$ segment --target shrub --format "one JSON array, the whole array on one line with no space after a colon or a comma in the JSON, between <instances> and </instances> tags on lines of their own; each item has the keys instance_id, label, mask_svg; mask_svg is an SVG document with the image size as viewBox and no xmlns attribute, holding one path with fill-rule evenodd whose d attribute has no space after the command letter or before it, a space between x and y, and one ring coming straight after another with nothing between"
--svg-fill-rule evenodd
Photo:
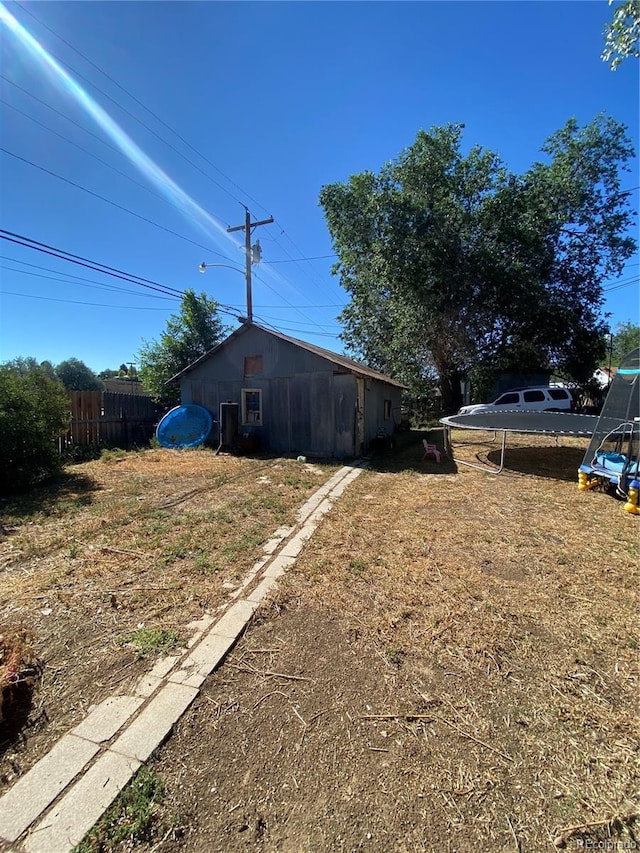
<instances>
[{"instance_id":1,"label":"shrub","mask_svg":"<svg viewBox=\"0 0 640 853\"><path fill-rule=\"evenodd\" d=\"M63 449L62 460L64 464L79 464L100 458L104 449L102 445L98 443L86 445L80 445L72 444Z\"/></svg>"},{"instance_id":2,"label":"shrub","mask_svg":"<svg viewBox=\"0 0 640 853\"><path fill-rule=\"evenodd\" d=\"M22 490L59 471L62 463L56 444L57 438L67 429L69 420L69 404L63 385L51 376L32 359L18 359L0 365L0 494Z\"/></svg>"}]
</instances>

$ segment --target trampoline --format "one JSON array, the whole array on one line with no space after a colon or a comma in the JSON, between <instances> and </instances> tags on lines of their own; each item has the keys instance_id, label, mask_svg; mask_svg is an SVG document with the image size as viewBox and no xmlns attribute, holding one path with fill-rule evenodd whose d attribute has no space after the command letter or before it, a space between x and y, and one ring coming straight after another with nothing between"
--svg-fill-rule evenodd
<instances>
[{"instance_id":1,"label":"trampoline","mask_svg":"<svg viewBox=\"0 0 640 853\"><path fill-rule=\"evenodd\" d=\"M489 473L499 474L504 468L504 461L507 437L508 433L582 437L591 438L600 420L599 416L558 412L511 411L502 411L463 415L455 415L439 419L444 427L445 450L453 460L451 429L476 430L501 433L501 452L499 466L482 465L457 459L456 463ZM609 424L613 430L619 423L614 417Z\"/></svg>"}]
</instances>

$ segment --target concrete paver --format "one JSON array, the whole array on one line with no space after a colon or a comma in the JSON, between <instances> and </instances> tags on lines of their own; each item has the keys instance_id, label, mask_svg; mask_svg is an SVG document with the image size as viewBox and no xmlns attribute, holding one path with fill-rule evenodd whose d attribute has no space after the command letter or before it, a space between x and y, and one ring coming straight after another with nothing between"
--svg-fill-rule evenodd
<instances>
[{"instance_id":1,"label":"concrete paver","mask_svg":"<svg viewBox=\"0 0 640 853\"><path fill-rule=\"evenodd\" d=\"M151 676L157 678L164 678L173 668L179 660L179 656L175 655L159 658L155 663L150 673Z\"/></svg>"},{"instance_id":2,"label":"concrete paver","mask_svg":"<svg viewBox=\"0 0 640 853\"><path fill-rule=\"evenodd\" d=\"M159 659L150 672L138 678L130 696L111 697L100 704L0 799L0 841L15 842L41 816L40 822L32 828L20 849L32 853L68 853L84 836L140 766L163 741L197 695L199 688L209 674L219 665L242 632L258 606L277 587L278 579L291 567L333 502L364 469L357 467L340 469L308 499L298 512L296 527L280 527L264 547L262 557L229 597L233 604L225 604L188 626L195 631L188 642L189 652ZM103 753L83 775L77 779L99 751L102 745ZM124 725L124 730L109 747L104 749ZM133 716L146 703L141 712Z\"/></svg>"},{"instance_id":3,"label":"concrete paver","mask_svg":"<svg viewBox=\"0 0 640 853\"><path fill-rule=\"evenodd\" d=\"M236 639L243 630L256 609L256 604L245 599L240 599L229 609L215 625L212 629L212 632L218 635Z\"/></svg>"},{"instance_id":4,"label":"concrete paver","mask_svg":"<svg viewBox=\"0 0 640 853\"><path fill-rule=\"evenodd\" d=\"M271 577L267 577L247 596L247 600L260 604L264 599L277 585L278 578L272 576Z\"/></svg>"},{"instance_id":5,"label":"concrete paver","mask_svg":"<svg viewBox=\"0 0 640 853\"><path fill-rule=\"evenodd\" d=\"M280 553L286 557L297 557L302 550L310 535L309 528L304 528L288 541Z\"/></svg>"},{"instance_id":6,"label":"concrete paver","mask_svg":"<svg viewBox=\"0 0 640 853\"><path fill-rule=\"evenodd\" d=\"M97 743L101 743L110 739L142 704L144 698L137 696L117 696L108 698L93 709L84 720L71 731L72 734Z\"/></svg>"},{"instance_id":7,"label":"concrete paver","mask_svg":"<svg viewBox=\"0 0 640 853\"><path fill-rule=\"evenodd\" d=\"M199 688L203 684L210 672L208 665L203 664L191 666L187 669L180 668L168 676L168 681L177 684L182 684L189 687Z\"/></svg>"},{"instance_id":8,"label":"concrete paver","mask_svg":"<svg viewBox=\"0 0 640 853\"><path fill-rule=\"evenodd\" d=\"M136 696L147 698L153 694L159 687L163 683L163 679L155 677L150 674L143 674L134 685L133 692Z\"/></svg>"},{"instance_id":9,"label":"concrete paver","mask_svg":"<svg viewBox=\"0 0 640 853\"><path fill-rule=\"evenodd\" d=\"M196 688L168 682L120 736L111 747L113 751L144 762L164 740L174 725L199 692Z\"/></svg>"},{"instance_id":10,"label":"concrete paver","mask_svg":"<svg viewBox=\"0 0 640 853\"><path fill-rule=\"evenodd\" d=\"M0 837L12 842L16 840L38 816L69 784L95 755L99 749L98 745L68 733L58 741L49 753L36 763L30 771L19 779L0 799Z\"/></svg>"},{"instance_id":11,"label":"concrete paver","mask_svg":"<svg viewBox=\"0 0 640 853\"><path fill-rule=\"evenodd\" d=\"M235 638L222 636L215 633L211 633L195 648L191 652L186 661L191 661L198 666L209 667L209 673L216 667L228 652L235 642Z\"/></svg>"},{"instance_id":12,"label":"concrete paver","mask_svg":"<svg viewBox=\"0 0 640 853\"><path fill-rule=\"evenodd\" d=\"M289 568L295 563L296 559L295 557L288 557L281 554L274 559L264 572L264 577L280 577Z\"/></svg>"},{"instance_id":13,"label":"concrete paver","mask_svg":"<svg viewBox=\"0 0 640 853\"><path fill-rule=\"evenodd\" d=\"M25 841L24 848L28 853L67 853L73 847L78 844L111 803L141 765L137 760L107 751L93 766L62 798L44 817L34 828Z\"/></svg>"}]
</instances>

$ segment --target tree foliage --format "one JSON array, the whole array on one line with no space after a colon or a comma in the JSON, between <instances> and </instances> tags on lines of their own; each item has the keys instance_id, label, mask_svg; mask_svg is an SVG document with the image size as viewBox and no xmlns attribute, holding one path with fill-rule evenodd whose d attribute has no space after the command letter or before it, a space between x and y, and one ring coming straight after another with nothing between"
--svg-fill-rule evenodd
<instances>
[{"instance_id":1,"label":"tree foliage","mask_svg":"<svg viewBox=\"0 0 640 853\"><path fill-rule=\"evenodd\" d=\"M611 363L613 367L617 367L625 356L635 349L640 347L640 326L629 321L622 323L618 323L612 339Z\"/></svg>"},{"instance_id":2,"label":"tree foliage","mask_svg":"<svg viewBox=\"0 0 640 853\"><path fill-rule=\"evenodd\" d=\"M69 407L68 398L62 383L51 376L46 366L42 367L32 358L15 360L0 365L0 494L23 489L58 471L62 463L55 440L67 429L69 419Z\"/></svg>"},{"instance_id":3,"label":"tree foliage","mask_svg":"<svg viewBox=\"0 0 640 853\"><path fill-rule=\"evenodd\" d=\"M603 61L610 63L610 69L615 70L627 57L640 57L640 0L627 0L616 7L612 19L604 30L605 42L605 49L602 55ZM613 0L609 0L612 6Z\"/></svg>"},{"instance_id":4,"label":"tree foliage","mask_svg":"<svg viewBox=\"0 0 640 853\"><path fill-rule=\"evenodd\" d=\"M595 366L602 353L604 324L599 320L603 279L619 272L635 245L625 233L632 222L625 195L620 193L619 173L633 153L622 126L602 115L581 129L573 119L547 141L542 150L547 157L520 176L510 173L496 154L474 145L466 155L462 150L462 124L420 131L414 143L376 174L368 171L322 188L320 199L339 260L334 269L352 299L341 315L345 329L342 337L352 353L378 369L395 375L414 389L436 374L446 409L459 403L459 378L470 373L485 380L497 371L534 372L551 369L579 380Z\"/></svg>"},{"instance_id":5,"label":"tree foliage","mask_svg":"<svg viewBox=\"0 0 640 853\"><path fill-rule=\"evenodd\" d=\"M230 330L223 325L218 313L218 303L203 292L198 296L193 290L186 290L181 302L180 314L170 316L165 330L157 341L144 341L137 358L139 366L138 377L154 399L165 406L174 405L179 402L179 387L175 384L167 385L168 380L219 343Z\"/></svg>"},{"instance_id":6,"label":"tree foliage","mask_svg":"<svg viewBox=\"0 0 640 853\"><path fill-rule=\"evenodd\" d=\"M57 376L67 390L72 391L95 390L102 390L104 386L101 380L96 375L83 361L73 357L63 361L56 366L55 371Z\"/></svg>"}]
</instances>

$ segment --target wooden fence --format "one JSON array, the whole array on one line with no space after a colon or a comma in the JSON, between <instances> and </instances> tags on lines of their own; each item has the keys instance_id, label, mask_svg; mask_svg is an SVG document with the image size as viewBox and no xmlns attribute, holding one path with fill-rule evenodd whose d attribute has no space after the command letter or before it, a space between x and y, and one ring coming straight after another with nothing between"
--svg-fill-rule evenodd
<instances>
[{"instance_id":1,"label":"wooden fence","mask_svg":"<svg viewBox=\"0 0 640 853\"><path fill-rule=\"evenodd\" d=\"M60 450L76 445L99 445L127 448L131 446L148 444L163 411L148 397L127 394L95 391L69 391L71 421L68 433L60 439Z\"/></svg>"}]
</instances>

